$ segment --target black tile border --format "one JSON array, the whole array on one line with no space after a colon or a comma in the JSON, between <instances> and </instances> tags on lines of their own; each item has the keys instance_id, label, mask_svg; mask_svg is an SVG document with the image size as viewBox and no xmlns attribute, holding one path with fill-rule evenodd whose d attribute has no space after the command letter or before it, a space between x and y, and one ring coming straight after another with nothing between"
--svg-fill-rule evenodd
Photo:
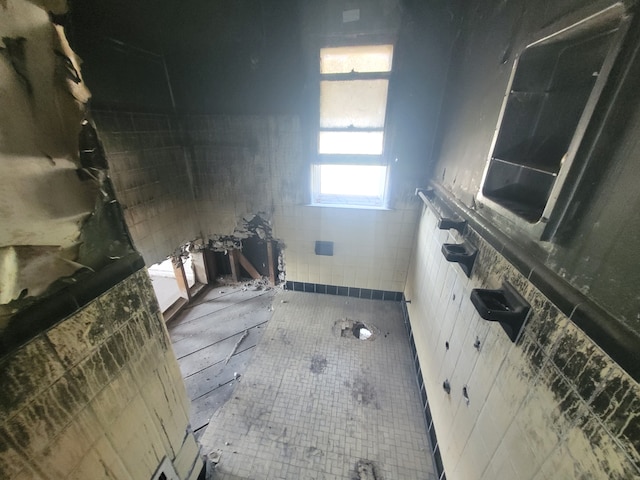
<instances>
[{"instance_id":1,"label":"black tile border","mask_svg":"<svg viewBox=\"0 0 640 480\"><path fill-rule=\"evenodd\" d=\"M438 480L446 480L446 476L440 452L439 446L427 395L426 388L424 384L419 360L414 339L406 301L402 292L400 297L404 323L414 361L416 383L417 383L423 408L424 419L427 432L429 438L431 454L433 455L434 463Z\"/></svg>"},{"instance_id":2,"label":"black tile border","mask_svg":"<svg viewBox=\"0 0 640 480\"><path fill-rule=\"evenodd\" d=\"M392 301L400 302L403 298L403 292L377 290L354 287L339 286L293 281L286 281L285 285L285 289L291 291L326 294L350 297L355 298L379 300Z\"/></svg>"},{"instance_id":3,"label":"black tile border","mask_svg":"<svg viewBox=\"0 0 640 480\"><path fill-rule=\"evenodd\" d=\"M636 381L640 381L640 332L636 332L599 306L595 302L572 286L550 269L545 264L530 253L519 247L508 236L501 232L490 222L469 209L439 184L431 182L432 194L441 203L445 204L468 223L467 227L472 229L507 260L565 315L600 347ZM428 207L429 199L423 200Z\"/></svg>"}]
</instances>

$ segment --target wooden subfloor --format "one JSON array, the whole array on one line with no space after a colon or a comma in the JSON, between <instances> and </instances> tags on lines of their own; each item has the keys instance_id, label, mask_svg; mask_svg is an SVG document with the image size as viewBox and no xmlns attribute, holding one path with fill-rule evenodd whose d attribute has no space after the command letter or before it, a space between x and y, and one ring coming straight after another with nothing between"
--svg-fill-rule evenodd
<instances>
[{"instance_id":1,"label":"wooden subfloor","mask_svg":"<svg viewBox=\"0 0 640 480\"><path fill-rule=\"evenodd\" d=\"M199 296L174 319L167 325L175 353L184 378L187 392L192 402L191 417L191 424L197 438L203 433L213 413L232 397L236 384L240 381L253 355L256 346L262 336L265 327L272 315L272 304L275 291L248 282L234 286L228 285L209 288Z\"/></svg>"}]
</instances>

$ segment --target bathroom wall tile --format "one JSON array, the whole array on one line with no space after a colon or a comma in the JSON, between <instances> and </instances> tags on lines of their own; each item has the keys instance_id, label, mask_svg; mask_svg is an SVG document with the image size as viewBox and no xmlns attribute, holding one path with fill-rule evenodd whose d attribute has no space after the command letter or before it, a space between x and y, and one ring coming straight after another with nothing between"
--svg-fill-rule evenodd
<instances>
[{"instance_id":1,"label":"bathroom wall tile","mask_svg":"<svg viewBox=\"0 0 640 480\"><path fill-rule=\"evenodd\" d=\"M471 279L467 280L457 267L444 262L440 250L443 241L460 241L460 235L453 233L444 234L434 228L435 221L430 211L424 209L418 226L404 293L414 298L407 308L429 402L447 476L451 479L483 478L487 480L521 478L577 478L588 473L596 478L640 478L639 434L635 412L640 411L640 393L634 381L493 248L472 232L469 236L480 252ZM512 343L498 323L482 320L469 300L470 288L499 288L505 279L514 285L531 305L533 310L517 344ZM451 395L444 394L441 383L447 377L452 384ZM470 398L469 406L462 397L461 389L466 383ZM452 306L453 294L462 298L458 307ZM480 342L480 350L473 347L476 336ZM451 343L448 352L444 347L445 339Z\"/></svg>"}]
</instances>

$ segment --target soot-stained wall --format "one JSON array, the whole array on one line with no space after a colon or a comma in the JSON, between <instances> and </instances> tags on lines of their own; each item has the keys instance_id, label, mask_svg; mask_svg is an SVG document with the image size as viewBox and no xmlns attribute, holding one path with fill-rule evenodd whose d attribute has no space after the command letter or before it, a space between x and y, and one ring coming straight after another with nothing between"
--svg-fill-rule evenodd
<instances>
[{"instance_id":1,"label":"soot-stained wall","mask_svg":"<svg viewBox=\"0 0 640 480\"><path fill-rule=\"evenodd\" d=\"M164 32L174 32L171 28L165 29L166 10L172 2L165 2L165 8L158 8L158 2L153 1L123 2L117 0L95 3L71 0L68 15L63 18L71 44L83 61L83 71L91 86L93 96L92 107L147 112L170 112L173 106L171 89L166 70L162 45L159 40Z\"/></svg>"},{"instance_id":2,"label":"soot-stained wall","mask_svg":"<svg viewBox=\"0 0 640 480\"><path fill-rule=\"evenodd\" d=\"M640 100L637 94L640 61L638 57L638 18L634 18L616 65L594 116L596 122L604 120L604 126L599 137L594 133L597 129L588 130L585 144L592 142L592 166L581 183L559 235L550 242L538 242L517 226L493 213L486 206L476 212L489 218L518 245L532 253L567 283L592 299L612 315L636 331L640 331L640 299L635 288L639 281L637 249L630 248L640 234L636 213L640 199L632 182L638 177ZM469 207L476 208L475 196L480 192L483 172L491 150L491 144L514 61L522 49L545 27L569 17L576 21L605 8L614 2L556 2L552 5L544 2L499 2L485 1L475 3L466 11L460 37L455 47L443 111L434 180L441 183Z\"/></svg>"},{"instance_id":3,"label":"soot-stained wall","mask_svg":"<svg viewBox=\"0 0 640 480\"><path fill-rule=\"evenodd\" d=\"M170 128L147 133L137 129L152 106L124 112L116 95L110 111L102 110L95 115L112 171L112 177L134 240L149 264L167 255L181 243L201 234L205 241L233 234L243 217L264 213L273 222L275 238L284 241L288 280L400 291L406 276L410 244L418 205L412 191L427 180L425 162L429 162L445 82L449 52L457 30L457 17L445 6L427 8L419 2L353 2L347 8L359 10L360 20L344 22L342 2L288 2L262 6L257 2L240 2L236 4L200 3L196 9L183 9L169 3L164 12L174 28L156 38L154 33L128 35L103 21L101 28L147 49L162 44L177 105L178 114L151 116ZM309 147L316 132L315 118L318 102L318 54L323 45L388 42L396 44L389 98L387 137L392 211L339 210L308 207L310 167L315 154ZM336 241L335 257L319 257L314 254L314 240ZM110 104L102 89L97 93L101 104ZM183 149L185 161L179 159L178 146ZM87 75L91 80L95 72L89 68ZM139 89L137 81L130 88Z\"/></svg>"},{"instance_id":4,"label":"soot-stained wall","mask_svg":"<svg viewBox=\"0 0 640 480\"><path fill-rule=\"evenodd\" d=\"M407 306L447 479L549 478L640 478L639 383L599 346L600 338L587 336L559 307L541 293L534 278L525 277L482 237L491 235L468 226L465 238L480 250L470 279L457 265L446 262L441 252L442 243L459 243L464 237L438 229L433 211L424 209L413 249L405 295L413 302ZM550 270L538 270L565 283L608 311L611 322L619 321L638 331L637 252L626 247L637 237L637 189L629 186L638 175L637 23L633 23L608 86L593 118L604 121L600 137L593 136L594 166L580 185L568 219L552 242L537 241L522 228L476 203L507 85L516 56L545 27L571 17L575 21L604 8L613 2L483 2L468 4L453 52L434 156L432 179L468 207L469 214L486 218L489 231L508 235L508 249L532 255ZM504 280L510 281L533 307L519 340L512 344L498 323L481 320L469 299L472 288L500 289ZM451 394L444 393L443 381L450 381ZM463 386L469 395L468 404L463 395Z\"/></svg>"},{"instance_id":5,"label":"soot-stained wall","mask_svg":"<svg viewBox=\"0 0 640 480\"><path fill-rule=\"evenodd\" d=\"M456 480L567 479L571 478L626 479L640 478L640 386L496 250L470 228L463 238L455 232L438 230L436 215L425 207L421 216L404 294L412 302L407 306L439 448L447 478ZM505 280L511 283L533 308L517 343L512 342L498 323L482 320L469 299L473 288L499 289ZM441 252L442 243L460 243L464 238L479 249L471 277L467 277L457 264L447 262ZM443 390L444 381L450 382L450 394ZM468 403L463 396L463 387L467 391Z\"/></svg>"},{"instance_id":6,"label":"soot-stained wall","mask_svg":"<svg viewBox=\"0 0 640 480\"><path fill-rule=\"evenodd\" d=\"M178 110L194 113L262 114L290 113L299 110L305 81L298 20L301 2L290 0L275 2L248 0L236 2L221 2L198 0L185 9L182 5L166 6L165 10L170 16L163 43Z\"/></svg>"},{"instance_id":7,"label":"soot-stained wall","mask_svg":"<svg viewBox=\"0 0 640 480\"><path fill-rule=\"evenodd\" d=\"M0 360L0 378L4 387L0 396L0 474L3 479L41 478L46 479L75 479L100 478L119 480L150 479L166 457L181 480L196 479L202 467L198 446L189 426L190 403L147 272L140 271Z\"/></svg>"},{"instance_id":8,"label":"soot-stained wall","mask_svg":"<svg viewBox=\"0 0 640 480\"><path fill-rule=\"evenodd\" d=\"M273 237L283 242L287 280L395 291L402 291L409 261L410 245L416 222L416 199L407 192L393 199L394 210L385 211L308 207L309 164L302 153L300 120L293 116L200 116L189 117L190 131L194 141L196 208L204 238L209 239L232 234L243 217L262 212L273 225ZM334 241L333 257L314 255L315 240Z\"/></svg>"},{"instance_id":9,"label":"soot-stained wall","mask_svg":"<svg viewBox=\"0 0 640 480\"><path fill-rule=\"evenodd\" d=\"M200 228L194 206L191 160L184 146L184 130L179 117L170 114L93 110L92 115L95 120L110 168L110 174L119 202L122 206L125 220L137 249L142 255L148 266L162 261L176 249L187 242L194 240L200 236Z\"/></svg>"},{"instance_id":10,"label":"soot-stained wall","mask_svg":"<svg viewBox=\"0 0 640 480\"><path fill-rule=\"evenodd\" d=\"M149 479L165 461L167 478L196 479L202 467L197 444L189 426L189 402L149 278L131 244L119 204L115 198L102 148L84 108L90 94L84 85L79 62L67 44L63 28L53 23L65 12L65 2L38 2L11 0L0 2L0 211L4 222L0 242L0 319L0 471L1 479L37 478L48 479L84 478Z\"/></svg>"}]
</instances>

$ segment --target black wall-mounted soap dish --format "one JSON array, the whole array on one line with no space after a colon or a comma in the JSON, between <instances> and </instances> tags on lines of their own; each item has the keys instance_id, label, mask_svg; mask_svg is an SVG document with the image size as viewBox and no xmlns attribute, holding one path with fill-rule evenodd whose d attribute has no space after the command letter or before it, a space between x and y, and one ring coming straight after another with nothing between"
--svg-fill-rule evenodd
<instances>
[{"instance_id":1,"label":"black wall-mounted soap dish","mask_svg":"<svg viewBox=\"0 0 640 480\"><path fill-rule=\"evenodd\" d=\"M513 343L515 343L527 317L531 309L530 305L526 301L508 282L503 282L503 288L498 290L482 289L473 289L470 298L481 318L491 321L499 322Z\"/></svg>"},{"instance_id":2,"label":"black wall-mounted soap dish","mask_svg":"<svg viewBox=\"0 0 640 480\"><path fill-rule=\"evenodd\" d=\"M423 201L427 207L431 209L436 216L437 220L437 225L440 230L447 230L452 229L456 230L463 235L466 227L466 221L460 217L438 199L432 188L417 188L415 192Z\"/></svg>"},{"instance_id":3,"label":"black wall-mounted soap dish","mask_svg":"<svg viewBox=\"0 0 640 480\"><path fill-rule=\"evenodd\" d=\"M459 244L443 244L441 250L445 258L449 262L455 262L459 264L467 277L471 277L471 273L477 254L477 249L466 242Z\"/></svg>"},{"instance_id":4,"label":"black wall-mounted soap dish","mask_svg":"<svg viewBox=\"0 0 640 480\"><path fill-rule=\"evenodd\" d=\"M462 219L458 218L448 217L443 217L438 219L438 223L437 225L440 230L447 230L452 229L457 230L460 234L464 234L465 229L466 225L466 221Z\"/></svg>"}]
</instances>

